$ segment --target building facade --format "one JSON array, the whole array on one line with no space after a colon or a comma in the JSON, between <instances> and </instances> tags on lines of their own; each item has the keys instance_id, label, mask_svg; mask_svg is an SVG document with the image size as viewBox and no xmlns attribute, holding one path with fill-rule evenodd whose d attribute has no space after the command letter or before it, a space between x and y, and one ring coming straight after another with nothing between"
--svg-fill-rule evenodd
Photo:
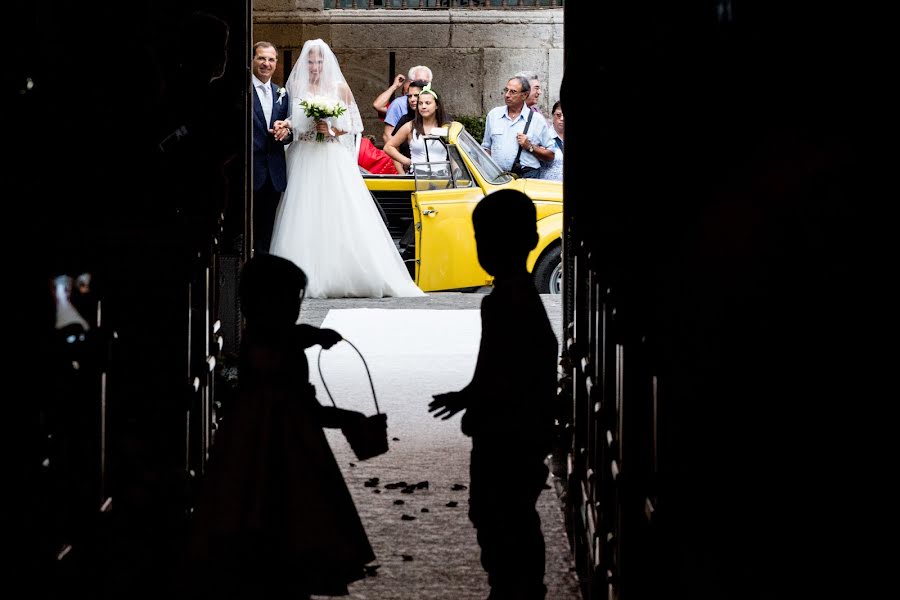
<instances>
[{"instance_id":1,"label":"building facade","mask_svg":"<svg viewBox=\"0 0 900 600\"><path fill-rule=\"evenodd\" d=\"M453 0L452 6L424 8L436 2L422 2L423 9L328 9L335 3L319 0L260 0L254 4L252 39L270 41L278 47L281 58L276 80L284 81L305 40L320 38L329 43L340 60L343 71L359 105L367 134L379 135L383 127L370 103L392 82L394 76L420 64L429 66L434 74L434 88L439 92L447 110L454 116L484 116L490 109L503 103L501 90L509 77L520 71L534 71L542 80L543 92L539 104L545 115L558 98L563 72L563 8L547 6L520 6L513 0L514 7L490 6L455 6L463 3ZM419 6L414 0L404 4ZM358 5L370 4L362 0Z\"/></svg>"}]
</instances>

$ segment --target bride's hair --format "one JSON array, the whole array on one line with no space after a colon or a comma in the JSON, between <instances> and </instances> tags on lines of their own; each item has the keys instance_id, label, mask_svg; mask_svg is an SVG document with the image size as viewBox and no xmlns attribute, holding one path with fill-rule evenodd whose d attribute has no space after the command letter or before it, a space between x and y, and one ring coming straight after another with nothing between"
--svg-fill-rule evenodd
<instances>
[{"instance_id":1,"label":"bride's hair","mask_svg":"<svg viewBox=\"0 0 900 600\"><path fill-rule=\"evenodd\" d=\"M286 82L287 90L291 97L299 100L314 95L324 95L349 88L343 75L336 56L327 44L321 39L316 39L305 42L298 58ZM312 59L321 61L318 79L312 82L310 78L310 67Z\"/></svg>"},{"instance_id":2,"label":"bride's hair","mask_svg":"<svg viewBox=\"0 0 900 600\"><path fill-rule=\"evenodd\" d=\"M342 143L355 149L354 136L362 133L363 127L361 117L356 102L339 65L337 58L329 46L321 39L314 39L305 42L299 56L285 84L292 104L292 113L297 111L299 101L315 96L323 96L342 100L349 108L342 116L333 120L333 127L352 135L340 136ZM318 78L314 81L310 80L311 61L320 61ZM293 123L298 122L292 118Z\"/></svg>"}]
</instances>

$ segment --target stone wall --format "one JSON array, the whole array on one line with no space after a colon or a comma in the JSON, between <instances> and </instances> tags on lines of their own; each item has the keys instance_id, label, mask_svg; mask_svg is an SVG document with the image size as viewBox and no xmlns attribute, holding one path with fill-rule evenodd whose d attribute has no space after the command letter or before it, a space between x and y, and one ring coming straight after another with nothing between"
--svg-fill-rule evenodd
<instances>
[{"instance_id":1,"label":"stone wall","mask_svg":"<svg viewBox=\"0 0 900 600\"><path fill-rule=\"evenodd\" d=\"M320 10L322 0L255 0L253 39L270 41L278 47L282 57L287 49L295 61L305 40L321 38L330 44L338 57L362 113L366 132L380 137L383 127L371 105L373 99L390 84L390 53L394 52L396 73L405 73L411 67L420 63L429 66L434 74L434 86L452 115L482 115L504 102L500 92L511 75L524 70L535 71L542 80L543 90L540 105L546 116L558 97L563 73L563 9L515 10ZM284 82L290 68L282 62L274 80Z\"/></svg>"}]
</instances>

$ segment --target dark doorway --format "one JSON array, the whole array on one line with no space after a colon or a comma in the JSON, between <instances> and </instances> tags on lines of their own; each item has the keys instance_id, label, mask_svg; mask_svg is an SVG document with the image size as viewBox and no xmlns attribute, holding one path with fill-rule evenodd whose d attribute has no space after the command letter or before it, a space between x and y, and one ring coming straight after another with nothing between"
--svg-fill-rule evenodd
<instances>
[{"instance_id":1,"label":"dark doorway","mask_svg":"<svg viewBox=\"0 0 900 600\"><path fill-rule=\"evenodd\" d=\"M13 109L7 136L13 163L6 217L17 294L26 309L17 313L14 352L24 364L13 372L31 388L17 424L27 440L21 458L25 474L22 519L27 534L21 548L32 596L43 597L83 593L90 597L155 597L163 592L190 501L194 476L201 467L215 400L216 377L209 367L219 354L222 259L241 255L247 161L245 108L250 2L186 2L173 0L110 5L63 2L15 3L13 49L10 65ZM75 283L70 302L82 315L63 331L50 282L59 277Z\"/></svg>"},{"instance_id":2,"label":"dark doorway","mask_svg":"<svg viewBox=\"0 0 900 600\"><path fill-rule=\"evenodd\" d=\"M874 348L889 319L883 305L889 237L877 203L883 174L876 142L887 112L881 109L880 32L866 9L838 11L815 3L757 3L727 0L695 3L566 3L566 76L561 97L567 116L566 162L567 358L571 396L571 511L577 560L588 598L790 598L823 595L861 596L878 571L860 543L868 528L878 528L871 510L885 461L882 377L888 370ZM588 38L575 32L574 24L591 23L595 33Z\"/></svg>"}]
</instances>

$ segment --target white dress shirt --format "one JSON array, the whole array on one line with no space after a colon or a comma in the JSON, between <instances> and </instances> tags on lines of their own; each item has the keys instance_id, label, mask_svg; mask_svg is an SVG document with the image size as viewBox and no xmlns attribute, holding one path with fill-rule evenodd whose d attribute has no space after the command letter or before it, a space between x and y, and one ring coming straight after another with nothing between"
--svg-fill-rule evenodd
<instances>
[{"instance_id":1,"label":"white dress shirt","mask_svg":"<svg viewBox=\"0 0 900 600\"><path fill-rule=\"evenodd\" d=\"M271 86L271 82L264 83L258 79L255 75L251 75L254 87L261 104L264 113L266 124L271 126L271 121L273 106L273 100Z\"/></svg>"}]
</instances>

